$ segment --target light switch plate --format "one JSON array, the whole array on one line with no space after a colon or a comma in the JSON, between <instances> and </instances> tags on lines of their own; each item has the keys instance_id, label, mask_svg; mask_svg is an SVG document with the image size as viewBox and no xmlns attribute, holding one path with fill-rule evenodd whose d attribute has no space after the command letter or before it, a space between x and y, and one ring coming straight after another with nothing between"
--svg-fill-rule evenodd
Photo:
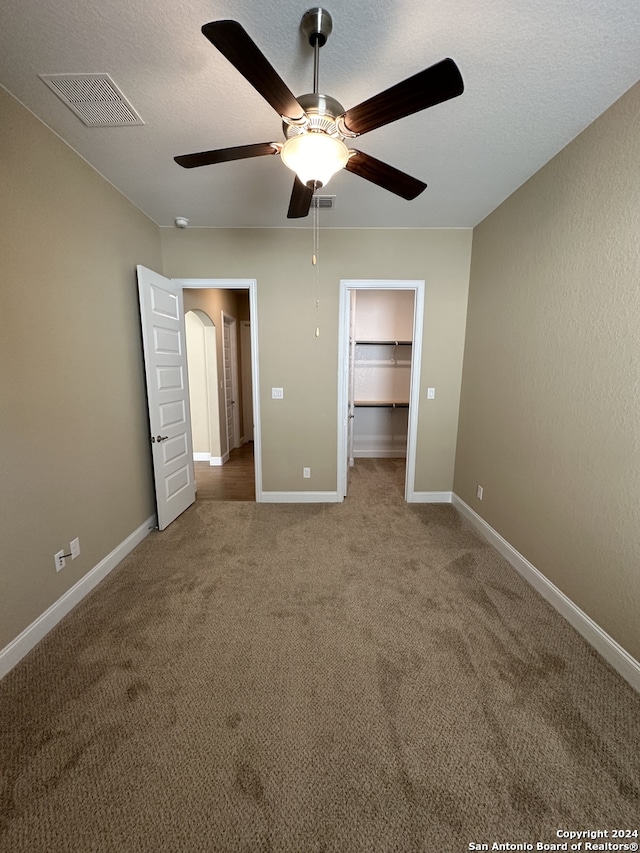
<instances>
[{"instance_id":1,"label":"light switch plate","mask_svg":"<svg viewBox=\"0 0 640 853\"><path fill-rule=\"evenodd\" d=\"M275 399L283 399L283 388L272 388L272 398Z\"/></svg>"},{"instance_id":2,"label":"light switch plate","mask_svg":"<svg viewBox=\"0 0 640 853\"><path fill-rule=\"evenodd\" d=\"M435 399L435 388L428 388L427 391L427 399Z\"/></svg>"}]
</instances>

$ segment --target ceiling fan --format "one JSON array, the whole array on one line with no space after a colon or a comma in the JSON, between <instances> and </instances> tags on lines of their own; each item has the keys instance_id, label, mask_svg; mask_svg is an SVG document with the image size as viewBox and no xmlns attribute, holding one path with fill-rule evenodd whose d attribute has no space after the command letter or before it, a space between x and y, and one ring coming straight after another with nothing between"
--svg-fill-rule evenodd
<instances>
[{"instance_id":1,"label":"ceiling fan","mask_svg":"<svg viewBox=\"0 0 640 853\"><path fill-rule=\"evenodd\" d=\"M337 99L318 93L319 51L332 31L332 18L325 8L313 8L303 14L301 28L314 50L314 91L295 97L242 26L234 20L213 21L202 26L203 34L247 80L282 118L285 143L265 142L176 156L175 161L184 169L279 153L284 163L296 173L287 217L300 218L308 215L315 190L326 184L330 177L342 168L408 200L414 199L427 187L425 183L365 153L348 147L347 142L367 132L462 94L465 85L454 60L447 58L345 111Z\"/></svg>"}]
</instances>

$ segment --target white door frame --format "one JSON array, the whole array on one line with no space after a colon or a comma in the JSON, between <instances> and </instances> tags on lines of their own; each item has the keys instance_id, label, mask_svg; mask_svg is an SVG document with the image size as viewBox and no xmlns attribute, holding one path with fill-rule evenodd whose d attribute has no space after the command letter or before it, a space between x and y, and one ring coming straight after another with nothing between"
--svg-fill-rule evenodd
<instances>
[{"instance_id":1,"label":"white door frame","mask_svg":"<svg viewBox=\"0 0 640 853\"><path fill-rule=\"evenodd\" d=\"M338 376L338 431L337 442L338 454L337 463L339 500L343 500L347 490L348 417L349 413L348 400L349 366L349 324L351 309L351 291L356 290L414 290L413 344L412 348L406 469L405 482L405 500L409 502L415 501L415 473L418 418L424 313L425 280L341 280L339 297Z\"/></svg>"},{"instance_id":2,"label":"white door frame","mask_svg":"<svg viewBox=\"0 0 640 853\"><path fill-rule=\"evenodd\" d=\"M253 409L255 486L256 502L264 501L262 489L261 432L259 390L258 349L257 281L253 279L197 279L175 278L174 282L183 289L220 289L241 290L245 289L249 292L251 347L252 393Z\"/></svg>"}]
</instances>

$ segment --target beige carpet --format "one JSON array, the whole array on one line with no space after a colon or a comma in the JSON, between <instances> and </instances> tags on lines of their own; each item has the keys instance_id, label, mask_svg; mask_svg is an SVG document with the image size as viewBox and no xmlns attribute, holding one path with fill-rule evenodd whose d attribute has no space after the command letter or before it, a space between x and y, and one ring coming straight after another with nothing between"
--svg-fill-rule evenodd
<instances>
[{"instance_id":1,"label":"beige carpet","mask_svg":"<svg viewBox=\"0 0 640 853\"><path fill-rule=\"evenodd\" d=\"M12 853L77 852L361 853L467 851L471 843L557 843L556 830L637 828L640 811L640 699L449 505L407 505L402 502L401 464L360 459L353 474L350 495L344 505L268 505L204 502L195 504L164 533L153 533L0 684L0 849Z\"/></svg>"}]
</instances>

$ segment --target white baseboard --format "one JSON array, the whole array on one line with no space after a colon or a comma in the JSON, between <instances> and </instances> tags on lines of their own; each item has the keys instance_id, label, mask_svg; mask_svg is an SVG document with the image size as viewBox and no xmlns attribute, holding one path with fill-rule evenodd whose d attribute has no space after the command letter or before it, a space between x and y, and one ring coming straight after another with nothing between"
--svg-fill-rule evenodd
<instances>
[{"instance_id":1,"label":"white baseboard","mask_svg":"<svg viewBox=\"0 0 640 853\"><path fill-rule=\"evenodd\" d=\"M220 457L211 456L211 454L207 452L193 452L193 462L208 462L210 466L221 466L227 462L229 458L229 453L227 452L224 456Z\"/></svg>"},{"instance_id":2,"label":"white baseboard","mask_svg":"<svg viewBox=\"0 0 640 853\"><path fill-rule=\"evenodd\" d=\"M448 491L434 491L432 492L413 492L409 494L407 502L424 503L452 503L452 492Z\"/></svg>"},{"instance_id":3,"label":"white baseboard","mask_svg":"<svg viewBox=\"0 0 640 853\"><path fill-rule=\"evenodd\" d=\"M277 503L325 503L340 502L337 491L331 492L320 492L304 491L296 492L290 491L288 492L261 492L260 499L261 502Z\"/></svg>"},{"instance_id":4,"label":"white baseboard","mask_svg":"<svg viewBox=\"0 0 640 853\"><path fill-rule=\"evenodd\" d=\"M635 690L640 692L640 663L612 638L592 619L547 578L470 507L453 493L453 504L517 571L580 633Z\"/></svg>"},{"instance_id":5,"label":"white baseboard","mask_svg":"<svg viewBox=\"0 0 640 853\"><path fill-rule=\"evenodd\" d=\"M158 523L155 514L140 526L92 569L80 579L50 607L0 652L0 680L42 639L90 592L140 543Z\"/></svg>"}]
</instances>

